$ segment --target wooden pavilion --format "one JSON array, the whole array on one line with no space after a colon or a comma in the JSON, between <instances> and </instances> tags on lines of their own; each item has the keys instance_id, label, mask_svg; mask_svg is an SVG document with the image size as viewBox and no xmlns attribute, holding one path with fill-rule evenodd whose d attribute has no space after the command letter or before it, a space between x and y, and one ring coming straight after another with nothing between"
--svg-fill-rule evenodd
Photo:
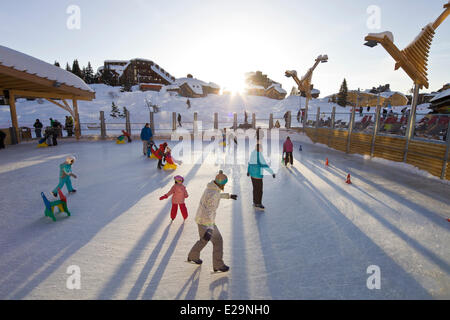
<instances>
[{"instance_id":1,"label":"wooden pavilion","mask_svg":"<svg viewBox=\"0 0 450 320\"><path fill-rule=\"evenodd\" d=\"M20 141L19 127L18 122L15 102L17 98L41 98L45 99L70 113L74 120L76 138L80 139L80 125L77 100L84 100L90 101L95 99L95 92L81 79L72 73L51 64L22 53L0 45L0 96L4 97L10 107L12 125L16 134L16 142Z\"/></svg>"}]
</instances>

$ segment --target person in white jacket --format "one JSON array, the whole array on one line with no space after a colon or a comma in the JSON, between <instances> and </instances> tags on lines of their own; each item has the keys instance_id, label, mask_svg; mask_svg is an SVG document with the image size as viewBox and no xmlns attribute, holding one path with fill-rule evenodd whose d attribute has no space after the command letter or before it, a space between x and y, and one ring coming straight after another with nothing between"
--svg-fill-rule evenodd
<instances>
[{"instance_id":1,"label":"person in white jacket","mask_svg":"<svg viewBox=\"0 0 450 320\"><path fill-rule=\"evenodd\" d=\"M213 247L213 268L214 272L227 272L230 268L223 262L223 241L220 232L215 223L216 211L219 205L221 199L237 199L237 195L231 195L228 193L221 193L224 189L224 187L228 180L227 176L220 170L219 173L214 180L209 183L201 198L195 220L198 225L198 229L200 238L193 246L188 255L188 261L197 264L202 264L202 260L200 258L200 252L207 244L211 240Z\"/></svg>"}]
</instances>

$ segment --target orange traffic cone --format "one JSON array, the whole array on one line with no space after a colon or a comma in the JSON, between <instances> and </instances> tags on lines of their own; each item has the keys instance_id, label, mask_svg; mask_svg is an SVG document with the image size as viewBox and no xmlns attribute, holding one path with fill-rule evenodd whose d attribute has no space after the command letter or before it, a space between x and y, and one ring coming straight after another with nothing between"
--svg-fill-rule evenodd
<instances>
[{"instance_id":1,"label":"orange traffic cone","mask_svg":"<svg viewBox=\"0 0 450 320\"><path fill-rule=\"evenodd\" d=\"M328 158L326 158L325 166L328 166L329 164Z\"/></svg>"},{"instance_id":2,"label":"orange traffic cone","mask_svg":"<svg viewBox=\"0 0 450 320\"><path fill-rule=\"evenodd\" d=\"M350 174L348 174L346 182L347 184L351 184Z\"/></svg>"}]
</instances>

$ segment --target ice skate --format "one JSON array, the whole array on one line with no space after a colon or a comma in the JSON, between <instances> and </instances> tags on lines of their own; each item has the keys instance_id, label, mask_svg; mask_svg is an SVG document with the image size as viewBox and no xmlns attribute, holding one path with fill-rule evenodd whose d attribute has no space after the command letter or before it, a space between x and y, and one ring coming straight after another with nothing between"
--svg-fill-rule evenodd
<instances>
[{"instance_id":1,"label":"ice skate","mask_svg":"<svg viewBox=\"0 0 450 320\"><path fill-rule=\"evenodd\" d=\"M194 259L192 260L188 258L186 262L192 264L201 265L203 261L200 259Z\"/></svg>"},{"instance_id":2,"label":"ice skate","mask_svg":"<svg viewBox=\"0 0 450 320\"><path fill-rule=\"evenodd\" d=\"M214 274L219 273L224 273L229 271L229 266L225 265L220 268L216 269L215 268L213 272Z\"/></svg>"}]
</instances>

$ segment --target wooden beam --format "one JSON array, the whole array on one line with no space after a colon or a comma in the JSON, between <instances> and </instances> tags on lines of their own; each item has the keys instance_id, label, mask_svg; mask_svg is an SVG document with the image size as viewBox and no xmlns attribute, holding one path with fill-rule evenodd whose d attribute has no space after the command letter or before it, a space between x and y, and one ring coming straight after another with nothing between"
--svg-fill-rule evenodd
<instances>
[{"instance_id":1,"label":"wooden beam","mask_svg":"<svg viewBox=\"0 0 450 320\"><path fill-rule=\"evenodd\" d=\"M68 112L73 116L73 112L69 106L67 105L63 105L53 100L54 99L47 98L46 100L50 102L67 111Z\"/></svg>"},{"instance_id":2,"label":"wooden beam","mask_svg":"<svg viewBox=\"0 0 450 320\"><path fill-rule=\"evenodd\" d=\"M81 135L80 132L81 131L80 128L79 116L78 109L77 100L75 99L72 100L73 104L73 109L75 117L74 116L75 131L75 135L77 140L79 140Z\"/></svg>"},{"instance_id":3,"label":"wooden beam","mask_svg":"<svg viewBox=\"0 0 450 320\"><path fill-rule=\"evenodd\" d=\"M9 92L9 99L10 111L12 123L12 125L16 133L17 142L20 142L19 128L17 116L15 101L15 97L13 92Z\"/></svg>"}]
</instances>

